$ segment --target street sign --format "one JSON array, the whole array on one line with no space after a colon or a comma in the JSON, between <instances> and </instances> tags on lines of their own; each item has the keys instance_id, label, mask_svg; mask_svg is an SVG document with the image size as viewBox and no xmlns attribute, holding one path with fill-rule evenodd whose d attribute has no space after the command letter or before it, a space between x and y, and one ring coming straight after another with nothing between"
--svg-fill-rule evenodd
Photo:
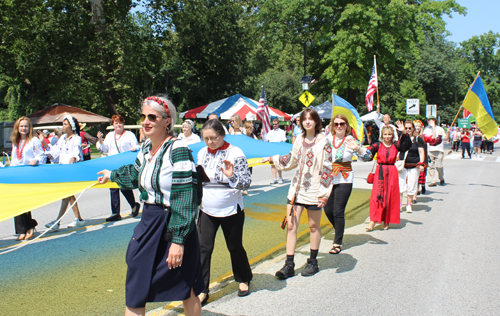
<instances>
[{"instance_id":1,"label":"street sign","mask_svg":"<svg viewBox=\"0 0 500 316\"><path fill-rule=\"evenodd\" d=\"M426 105L426 118L432 117L436 118L437 116L437 105L433 105L430 104Z\"/></svg>"},{"instance_id":2,"label":"street sign","mask_svg":"<svg viewBox=\"0 0 500 316\"><path fill-rule=\"evenodd\" d=\"M307 107L312 103L315 98L310 92L306 91L299 97L299 100Z\"/></svg>"},{"instance_id":3,"label":"street sign","mask_svg":"<svg viewBox=\"0 0 500 316\"><path fill-rule=\"evenodd\" d=\"M457 121L459 129L460 128L470 128L471 126L469 119L458 119Z\"/></svg>"},{"instance_id":4,"label":"street sign","mask_svg":"<svg viewBox=\"0 0 500 316\"><path fill-rule=\"evenodd\" d=\"M419 105L419 99L407 99L407 103L406 114L409 115L419 115L420 106Z\"/></svg>"}]
</instances>

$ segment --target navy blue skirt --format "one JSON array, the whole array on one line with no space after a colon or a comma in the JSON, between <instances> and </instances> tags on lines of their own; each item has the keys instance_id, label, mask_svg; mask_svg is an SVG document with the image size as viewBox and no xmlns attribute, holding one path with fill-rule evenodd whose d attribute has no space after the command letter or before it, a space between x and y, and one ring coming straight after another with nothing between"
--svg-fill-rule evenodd
<instances>
[{"instance_id":1,"label":"navy blue skirt","mask_svg":"<svg viewBox=\"0 0 500 316\"><path fill-rule=\"evenodd\" d=\"M133 236L129 243L126 256L126 262L128 266L126 281L126 306L133 308L145 307L146 302L180 301L188 299L192 288L197 296L204 289L204 282L201 268L199 239L196 228L192 231L185 241L182 266L175 269L169 269L167 264L168 252L171 242L165 241L166 221L170 211L165 212L162 205L144 204L141 221L135 228Z\"/></svg>"}]
</instances>

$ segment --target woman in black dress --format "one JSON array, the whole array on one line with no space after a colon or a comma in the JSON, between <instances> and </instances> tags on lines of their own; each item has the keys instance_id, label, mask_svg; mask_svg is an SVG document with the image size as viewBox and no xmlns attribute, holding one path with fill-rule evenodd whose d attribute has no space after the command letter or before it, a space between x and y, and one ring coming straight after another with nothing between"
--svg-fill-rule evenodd
<instances>
[{"instance_id":1,"label":"woman in black dress","mask_svg":"<svg viewBox=\"0 0 500 316\"><path fill-rule=\"evenodd\" d=\"M134 165L127 165L113 171L104 170L98 173L103 175L98 181L103 184L109 179L125 189L139 188L144 206L141 221L135 229L127 250L126 261L128 266L126 284L126 308L125 315L144 315L146 302L176 301L183 300L185 315L201 315L201 305L197 296L202 292L204 285L200 261L200 250L197 232L195 228L195 220L197 209L197 175L191 152L185 144L172 136L176 113L175 108L168 98L153 96L144 100L142 107L141 123L148 138L139 152Z\"/></svg>"}]
</instances>

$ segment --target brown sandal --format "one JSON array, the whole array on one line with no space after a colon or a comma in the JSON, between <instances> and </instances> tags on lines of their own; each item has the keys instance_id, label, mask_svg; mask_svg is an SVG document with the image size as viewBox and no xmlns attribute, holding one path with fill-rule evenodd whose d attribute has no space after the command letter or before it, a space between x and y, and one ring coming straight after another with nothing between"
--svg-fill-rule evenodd
<instances>
[{"instance_id":1,"label":"brown sandal","mask_svg":"<svg viewBox=\"0 0 500 316\"><path fill-rule=\"evenodd\" d=\"M341 246L334 245L332 249L328 252L331 254L339 254L341 251Z\"/></svg>"}]
</instances>

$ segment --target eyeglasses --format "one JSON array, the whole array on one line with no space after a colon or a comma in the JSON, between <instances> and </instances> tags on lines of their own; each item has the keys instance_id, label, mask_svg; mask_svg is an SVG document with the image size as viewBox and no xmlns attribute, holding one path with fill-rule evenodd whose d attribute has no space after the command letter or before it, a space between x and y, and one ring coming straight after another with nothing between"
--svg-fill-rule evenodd
<instances>
[{"instance_id":1,"label":"eyeglasses","mask_svg":"<svg viewBox=\"0 0 500 316\"><path fill-rule=\"evenodd\" d=\"M342 123L333 123L334 127L342 127L346 126L346 123L344 122L340 122Z\"/></svg>"},{"instance_id":2,"label":"eyeglasses","mask_svg":"<svg viewBox=\"0 0 500 316\"><path fill-rule=\"evenodd\" d=\"M407 127L404 129L409 130L414 129L411 127Z\"/></svg>"},{"instance_id":3,"label":"eyeglasses","mask_svg":"<svg viewBox=\"0 0 500 316\"><path fill-rule=\"evenodd\" d=\"M140 121L143 122L146 120L146 116L147 118L150 122L154 122L155 121L159 118L162 118L162 116L158 116L153 114L144 115L146 114L141 114L140 117Z\"/></svg>"},{"instance_id":4,"label":"eyeglasses","mask_svg":"<svg viewBox=\"0 0 500 316\"><path fill-rule=\"evenodd\" d=\"M209 137L203 138L204 141L208 143L209 142L214 142L218 139L220 135L215 136L217 137Z\"/></svg>"},{"instance_id":5,"label":"eyeglasses","mask_svg":"<svg viewBox=\"0 0 500 316\"><path fill-rule=\"evenodd\" d=\"M273 123L273 125L279 125L279 123Z\"/></svg>"}]
</instances>

